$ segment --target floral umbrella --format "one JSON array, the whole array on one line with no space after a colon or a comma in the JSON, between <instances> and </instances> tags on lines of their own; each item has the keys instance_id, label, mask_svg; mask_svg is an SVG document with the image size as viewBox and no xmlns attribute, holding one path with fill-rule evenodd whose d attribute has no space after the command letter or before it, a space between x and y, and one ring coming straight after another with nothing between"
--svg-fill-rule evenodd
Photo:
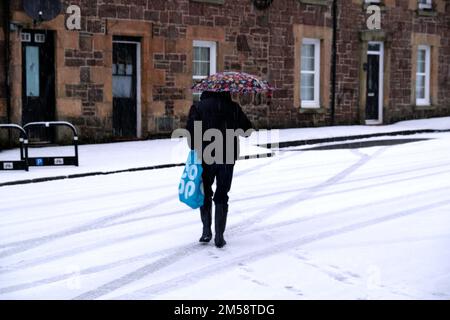
<instances>
[{"instance_id":1,"label":"floral umbrella","mask_svg":"<svg viewBox=\"0 0 450 320\"><path fill-rule=\"evenodd\" d=\"M195 92L201 92L205 91L220 92L243 93L258 93L266 91L270 93L275 89L268 82L257 77L243 72L221 72L212 75L193 86L192 89Z\"/></svg>"}]
</instances>

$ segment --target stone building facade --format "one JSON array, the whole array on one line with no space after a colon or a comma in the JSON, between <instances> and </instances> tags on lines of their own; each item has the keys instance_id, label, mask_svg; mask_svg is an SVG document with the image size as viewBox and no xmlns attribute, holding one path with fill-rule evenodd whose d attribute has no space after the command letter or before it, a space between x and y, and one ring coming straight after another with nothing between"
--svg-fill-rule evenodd
<instances>
[{"instance_id":1,"label":"stone building facade","mask_svg":"<svg viewBox=\"0 0 450 320\"><path fill-rule=\"evenodd\" d=\"M6 57L4 56L5 48L5 40L4 19L4 15L0 14L0 123L5 123L7 120L6 91L6 68L5 70ZM4 12L5 12L4 4L3 1L0 5L0 13Z\"/></svg>"},{"instance_id":2,"label":"stone building facade","mask_svg":"<svg viewBox=\"0 0 450 320\"><path fill-rule=\"evenodd\" d=\"M3 21L7 15L0 14L0 121L21 123L33 120L67 120L79 127L83 141L106 141L114 139L144 138L168 134L184 124L193 97L189 87L208 72L229 70L249 72L269 80L277 89L270 101L266 96L242 97L240 102L258 128L282 128L329 125L333 115L335 124L385 124L400 120L450 115L450 1L432 0L429 7L416 0L338 0L335 113L331 111L333 27L331 0L273 0L267 9L258 9L251 0L64 0L62 13L52 20L36 23L23 11L22 0L10 0L9 59L3 59L6 32ZM381 29L371 30L367 27L368 6L376 3L381 9ZM72 15L65 10L72 5L81 7L81 30L68 30L67 20ZM10 91L10 107L8 112L5 79L5 62L9 67ZM55 85L44 94L51 96L43 102L33 102L42 94L44 83ZM37 59L50 76L37 74L31 59ZM43 108L53 108L41 118L36 113Z\"/></svg>"}]
</instances>

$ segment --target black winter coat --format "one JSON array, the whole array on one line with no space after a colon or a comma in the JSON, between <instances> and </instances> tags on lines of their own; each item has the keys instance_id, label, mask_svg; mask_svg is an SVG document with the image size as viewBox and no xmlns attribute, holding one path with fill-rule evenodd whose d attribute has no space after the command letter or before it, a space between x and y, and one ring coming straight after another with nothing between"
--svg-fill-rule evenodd
<instances>
[{"instance_id":1,"label":"black winter coat","mask_svg":"<svg viewBox=\"0 0 450 320\"><path fill-rule=\"evenodd\" d=\"M223 139L223 162L232 158L233 162L239 157L239 137L236 136L230 143L226 143L226 129L231 129L235 130L240 129L245 132L253 128L252 124L239 105L232 100L229 93L222 93L204 92L201 97L200 101L192 106L189 113L186 129L190 132L191 138L188 142L191 149L194 149L194 139L202 139L202 154L206 147L215 141L203 141L203 134L209 129L218 129L222 133ZM194 135L194 121L201 121L202 126L202 137L196 137ZM229 149L233 147L234 157L230 155L226 156L231 150Z\"/></svg>"}]
</instances>

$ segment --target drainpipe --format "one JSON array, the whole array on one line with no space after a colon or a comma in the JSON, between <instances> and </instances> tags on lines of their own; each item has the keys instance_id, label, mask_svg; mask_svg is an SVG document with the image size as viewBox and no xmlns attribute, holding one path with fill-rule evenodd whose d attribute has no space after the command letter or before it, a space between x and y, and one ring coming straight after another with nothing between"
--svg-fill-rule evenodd
<instances>
[{"instance_id":1,"label":"drainpipe","mask_svg":"<svg viewBox=\"0 0 450 320\"><path fill-rule=\"evenodd\" d=\"M337 0L333 0L332 7L332 21L333 25L332 46L332 56L331 75L332 79L331 96L331 125L333 126L335 123L335 118L336 96L336 77L337 55Z\"/></svg>"},{"instance_id":2,"label":"drainpipe","mask_svg":"<svg viewBox=\"0 0 450 320\"><path fill-rule=\"evenodd\" d=\"M4 59L5 73L5 82L6 96L7 118L7 122L11 124L11 102L10 79L9 75L10 65L10 0L6 0L4 3L4 23L5 45Z\"/></svg>"}]
</instances>

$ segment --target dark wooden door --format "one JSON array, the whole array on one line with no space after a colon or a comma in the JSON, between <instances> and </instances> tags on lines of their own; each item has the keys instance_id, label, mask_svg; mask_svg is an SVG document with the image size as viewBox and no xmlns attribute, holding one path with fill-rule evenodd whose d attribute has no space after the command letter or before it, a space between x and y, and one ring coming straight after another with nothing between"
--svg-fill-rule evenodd
<instances>
[{"instance_id":1,"label":"dark wooden door","mask_svg":"<svg viewBox=\"0 0 450 320\"><path fill-rule=\"evenodd\" d=\"M137 63L137 44L128 42L113 42L113 124L114 136L117 138L135 138L137 135Z\"/></svg>"},{"instance_id":2,"label":"dark wooden door","mask_svg":"<svg viewBox=\"0 0 450 320\"><path fill-rule=\"evenodd\" d=\"M368 54L367 71L367 86L366 109L366 120L379 120L379 96L380 92L379 88L380 72L380 55Z\"/></svg>"},{"instance_id":3,"label":"dark wooden door","mask_svg":"<svg viewBox=\"0 0 450 320\"><path fill-rule=\"evenodd\" d=\"M55 56L53 32L44 30L40 31L30 30L22 30L21 34L22 46L22 123L26 124L30 122L45 121L51 121L55 120ZM52 129L41 128L31 132L31 139L48 141L52 140L54 134Z\"/></svg>"}]
</instances>

